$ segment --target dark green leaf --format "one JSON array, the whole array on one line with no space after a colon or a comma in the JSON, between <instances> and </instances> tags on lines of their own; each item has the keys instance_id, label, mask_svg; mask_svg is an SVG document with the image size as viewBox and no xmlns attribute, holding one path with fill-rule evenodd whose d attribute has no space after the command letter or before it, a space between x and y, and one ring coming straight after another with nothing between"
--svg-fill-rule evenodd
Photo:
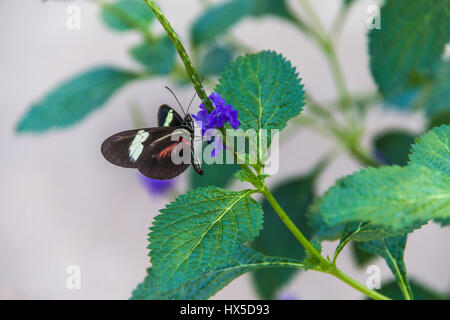
<instances>
[{"instance_id":1,"label":"dark green leaf","mask_svg":"<svg viewBox=\"0 0 450 320\"><path fill-rule=\"evenodd\" d=\"M257 17L267 15L275 15L286 18L291 19L292 17L288 8L287 7L285 0L230 0L211 7L200 16L194 24L191 31L191 35L194 46L214 39L218 36L225 33L238 22L245 17L249 16L253 16Z\"/></svg>"},{"instance_id":2,"label":"dark green leaf","mask_svg":"<svg viewBox=\"0 0 450 320\"><path fill-rule=\"evenodd\" d=\"M263 223L263 213L259 204L249 196L254 192L250 190L237 192L225 190L215 187L193 189L166 206L156 218L149 236L150 245L149 246L153 272L161 281L160 286L161 290L179 285L198 276L200 272L208 272L228 262L232 252L244 242L251 241L258 235Z\"/></svg>"},{"instance_id":3,"label":"dark green leaf","mask_svg":"<svg viewBox=\"0 0 450 320\"><path fill-rule=\"evenodd\" d=\"M442 218L434 219L435 222L440 223L443 227L450 226L450 217L448 218Z\"/></svg>"},{"instance_id":4,"label":"dark green leaf","mask_svg":"<svg viewBox=\"0 0 450 320\"><path fill-rule=\"evenodd\" d=\"M215 294L227 285L234 279L247 272L263 268L301 268L302 266L300 262L290 259L265 257L245 246L241 246L237 251L230 255L230 260L208 272L200 272L192 279L170 288L163 290L158 286L159 282L152 268L148 268L148 274L144 281L134 290L132 299L139 300L153 300L160 299L175 300L207 299Z\"/></svg>"},{"instance_id":5,"label":"dark green leaf","mask_svg":"<svg viewBox=\"0 0 450 320\"><path fill-rule=\"evenodd\" d=\"M194 45L198 45L216 38L219 35L224 33L245 16L251 14L252 10L252 0L233 0L213 6L208 10L202 14L192 27L191 35Z\"/></svg>"},{"instance_id":6,"label":"dark green leaf","mask_svg":"<svg viewBox=\"0 0 450 320\"><path fill-rule=\"evenodd\" d=\"M416 97L417 89L426 84L432 79L436 66L440 64L445 45L450 41L450 0L423 0L419 1L399 0L387 0L385 4L381 9L381 29L372 29L369 34L369 50L371 59L370 63L372 74L382 94L388 99L402 97L403 102L407 97L406 105L411 106L411 100Z\"/></svg>"},{"instance_id":7,"label":"dark green leaf","mask_svg":"<svg viewBox=\"0 0 450 320\"><path fill-rule=\"evenodd\" d=\"M294 67L286 59L272 51L263 51L256 54L247 54L236 59L221 75L215 91L221 94L227 103L232 105L239 112L238 116L241 123L240 130L254 129L257 133L260 129L276 129L281 130L287 125L287 121L301 112L304 104L304 91Z\"/></svg>"},{"instance_id":8,"label":"dark green leaf","mask_svg":"<svg viewBox=\"0 0 450 320\"><path fill-rule=\"evenodd\" d=\"M224 46L215 46L210 48L201 61L200 66L200 71L199 69L200 74L207 76L213 75L217 75L224 71L225 67L229 65L233 57L233 53L232 49Z\"/></svg>"},{"instance_id":9,"label":"dark green leaf","mask_svg":"<svg viewBox=\"0 0 450 320\"><path fill-rule=\"evenodd\" d=\"M137 0L120 0L113 3L103 3L102 6L101 17L104 23L113 30L120 32L132 29L143 30L147 29L154 18L154 14L143 1Z\"/></svg>"},{"instance_id":10,"label":"dark green leaf","mask_svg":"<svg viewBox=\"0 0 450 320\"><path fill-rule=\"evenodd\" d=\"M101 107L116 91L129 82L137 78L137 74L109 66L105 66L96 68L72 78L53 90L42 100L32 106L19 122L16 129L18 132L33 131L45 131L51 128L60 128L67 127L76 123L81 120L93 111Z\"/></svg>"},{"instance_id":11,"label":"dark green leaf","mask_svg":"<svg viewBox=\"0 0 450 320\"><path fill-rule=\"evenodd\" d=\"M401 236L389 238L381 240L372 241L364 242L360 243L360 248L374 254L376 254L384 258L391 271L394 275L398 284L405 290L404 294L408 293L412 297L413 297L403 257L407 239L406 234L405 236Z\"/></svg>"},{"instance_id":12,"label":"dark green leaf","mask_svg":"<svg viewBox=\"0 0 450 320\"><path fill-rule=\"evenodd\" d=\"M353 242L351 246L351 252L355 262L358 267L363 267L365 266L377 256L374 254L361 249L359 246L359 243L355 242Z\"/></svg>"},{"instance_id":13,"label":"dark green leaf","mask_svg":"<svg viewBox=\"0 0 450 320\"><path fill-rule=\"evenodd\" d=\"M415 135L404 131L394 130L392 131L388 131L378 135L375 139L374 144L378 157L386 164L403 166L407 164L411 144L414 143Z\"/></svg>"},{"instance_id":14,"label":"dark green leaf","mask_svg":"<svg viewBox=\"0 0 450 320\"><path fill-rule=\"evenodd\" d=\"M163 36L158 39L156 39L151 43L148 41L142 43L135 47L131 49L130 53L135 60L139 62L143 65L151 72L157 74L167 74L171 71L173 67L175 62L176 52L175 48L170 40L167 36Z\"/></svg>"},{"instance_id":15,"label":"dark green leaf","mask_svg":"<svg viewBox=\"0 0 450 320\"><path fill-rule=\"evenodd\" d=\"M435 127L440 126L444 124L450 124L450 110L447 111L439 112L430 116L428 119L427 130L430 130Z\"/></svg>"},{"instance_id":16,"label":"dark green leaf","mask_svg":"<svg viewBox=\"0 0 450 320\"><path fill-rule=\"evenodd\" d=\"M263 229L260 234L253 242L251 246L256 250L268 256L279 256L301 260L305 259L305 251L296 238L288 231L286 227L267 201L264 201L262 206L264 211L264 220ZM292 220L302 231L306 237L312 237L311 231L308 227L305 214L314 196L313 179L310 177L301 177L283 183L274 189L273 194L281 206L289 215ZM253 272L253 279L260 297L264 299L274 299L278 291L295 273L295 269L264 269Z\"/></svg>"},{"instance_id":17,"label":"dark green leaf","mask_svg":"<svg viewBox=\"0 0 450 320\"><path fill-rule=\"evenodd\" d=\"M435 128L418 138L416 142L412 147L412 152L410 156L410 164L422 165L432 169L437 170L449 176L450 176L450 126L446 125L443 125Z\"/></svg>"}]
</instances>

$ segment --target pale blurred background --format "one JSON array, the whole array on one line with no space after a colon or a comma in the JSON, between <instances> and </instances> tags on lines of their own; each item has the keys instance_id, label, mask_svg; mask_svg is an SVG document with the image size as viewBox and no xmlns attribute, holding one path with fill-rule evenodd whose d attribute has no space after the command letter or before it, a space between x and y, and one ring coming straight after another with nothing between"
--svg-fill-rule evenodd
<instances>
[{"instance_id":1,"label":"pale blurred background","mask_svg":"<svg viewBox=\"0 0 450 320\"><path fill-rule=\"evenodd\" d=\"M12 129L29 106L61 81L74 74L100 64L110 64L132 68L137 67L127 53L127 48L138 42L139 36L131 33L121 34L110 32L98 18L98 7L85 1L59 2L31 0L2 0L0 4L1 48L0 101L1 105L0 124L1 159L0 172L0 298L27 299L127 299L137 284L142 281L149 263L146 238L151 221L169 199L162 197L153 197L142 187L135 172L111 166L102 157L99 150L101 142L112 133L133 127L129 112L130 103L142 105L149 124L155 124L156 109L160 104L174 101L163 86L170 85L176 91L181 101L187 103L193 93L192 87L179 88L162 78L134 83L122 90L103 108L78 125L67 130L55 130L39 135L16 135ZM233 34L254 50L272 49L282 53L296 65L307 90L320 101L334 99L336 92L326 61L314 45L285 22L271 18L245 20L233 29ZM448 291L450 287L450 228L444 229L432 223L410 235L405 257L410 276L439 291ZM367 6L377 2L360 0L354 7L345 26L339 49L339 54L350 90L355 93L374 89L368 66L366 32ZM332 142L306 130L301 130L282 145L280 173L270 180L271 185L284 178L305 173L332 146ZM330 276L312 272L298 274L282 292L301 299L360 299L361 294ZM188 38L189 25L201 11L199 0L159 0L160 5L183 40ZM421 133L425 122L420 114L408 116L374 109L368 119L368 138L385 128L400 127ZM359 165L349 157L343 154L326 169L319 182L319 193L323 192L338 178L359 169ZM220 299L256 299L249 275L243 275L213 297ZM325 25L330 26L339 6L338 0L313 0ZM350 252L347 248L338 262L343 270L365 284L368 275L365 269L357 269L351 260ZM81 30L69 30L66 26L67 8L71 3L81 7ZM81 290L68 290L66 269L71 265L79 265L81 269ZM375 260L381 268L384 281L392 277L383 260ZM332 254L336 243L324 243L324 252ZM178 179L178 189L185 189L187 174Z\"/></svg>"}]
</instances>

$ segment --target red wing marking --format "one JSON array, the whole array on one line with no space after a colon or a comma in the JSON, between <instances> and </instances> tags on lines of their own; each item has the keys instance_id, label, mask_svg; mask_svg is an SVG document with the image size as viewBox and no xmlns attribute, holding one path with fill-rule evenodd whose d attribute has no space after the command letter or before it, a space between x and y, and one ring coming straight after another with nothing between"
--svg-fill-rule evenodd
<instances>
[{"instance_id":1,"label":"red wing marking","mask_svg":"<svg viewBox=\"0 0 450 320\"><path fill-rule=\"evenodd\" d=\"M162 150L158 155L157 158L159 160L164 157L168 155L178 143L179 142L176 142L171 145L170 145Z\"/></svg>"}]
</instances>

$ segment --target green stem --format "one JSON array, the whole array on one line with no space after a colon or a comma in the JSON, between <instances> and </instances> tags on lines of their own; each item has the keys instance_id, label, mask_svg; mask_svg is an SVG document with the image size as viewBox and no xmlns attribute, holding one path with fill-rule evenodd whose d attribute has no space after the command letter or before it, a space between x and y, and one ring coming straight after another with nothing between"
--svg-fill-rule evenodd
<instances>
[{"instance_id":1,"label":"green stem","mask_svg":"<svg viewBox=\"0 0 450 320\"><path fill-rule=\"evenodd\" d=\"M329 262L320 254L295 225L282 208L267 187L265 184L261 191L271 205L282 221L286 226L302 245L309 254L311 256L317 259L323 267L327 268L329 266Z\"/></svg>"},{"instance_id":2,"label":"green stem","mask_svg":"<svg viewBox=\"0 0 450 320\"><path fill-rule=\"evenodd\" d=\"M203 87L200 79L187 53L178 36L154 0L143 0L150 8L154 13L156 17L159 21L165 30L168 36L171 40L177 51L185 67L186 71L190 78L199 97L203 103L205 107L209 112L213 111L214 107L212 103L208 97Z\"/></svg>"}]
</instances>

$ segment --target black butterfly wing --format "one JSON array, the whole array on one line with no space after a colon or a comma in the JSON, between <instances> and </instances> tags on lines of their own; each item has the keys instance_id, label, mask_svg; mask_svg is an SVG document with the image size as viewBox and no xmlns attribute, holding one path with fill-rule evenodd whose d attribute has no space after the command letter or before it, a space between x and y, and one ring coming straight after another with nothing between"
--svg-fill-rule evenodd
<instances>
[{"instance_id":1,"label":"black butterfly wing","mask_svg":"<svg viewBox=\"0 0 450 320\"><path fill-rule=\"evenodd\" d=\"M183 152L187 152L188 158L190 160L191 147L190 134L187 130L181 129L176 129L168 136L158 139L145 149L137 161L136 166L141 173L149 178L162 180L171 179L177 176L183 172L189 167L190 163L189 161L182 162L177 165L172 159L172 153L175 152L181 159L183 156Z\"/></svg>"},{"instance_id":2,"label":"black butterfly wing","mask_svg":"<svg viewBox=\"0 0 450 320\"><path fill-rule=\"evenodd\" d=\"M170 135L174 130L174 128L166 127L157 127L153 128L145 128L125 131L117 133L106 139L101 146L101 152L106 160L115 165L127 168L137 168L136 162L142 155L147 148L154 142L162 137Z\"/></svg>"},{"instance_id":3,"label":"black butterfly wing","mask_svg":"<svg viewBox=\"0 0 450 320\"><path fill-rule=\"evenodd\" d=\"M158 111L158 126L163 127L180 127L183 122L183 118L172 108L167 105L161 105Z\"/></svg>"}]
</instances>

